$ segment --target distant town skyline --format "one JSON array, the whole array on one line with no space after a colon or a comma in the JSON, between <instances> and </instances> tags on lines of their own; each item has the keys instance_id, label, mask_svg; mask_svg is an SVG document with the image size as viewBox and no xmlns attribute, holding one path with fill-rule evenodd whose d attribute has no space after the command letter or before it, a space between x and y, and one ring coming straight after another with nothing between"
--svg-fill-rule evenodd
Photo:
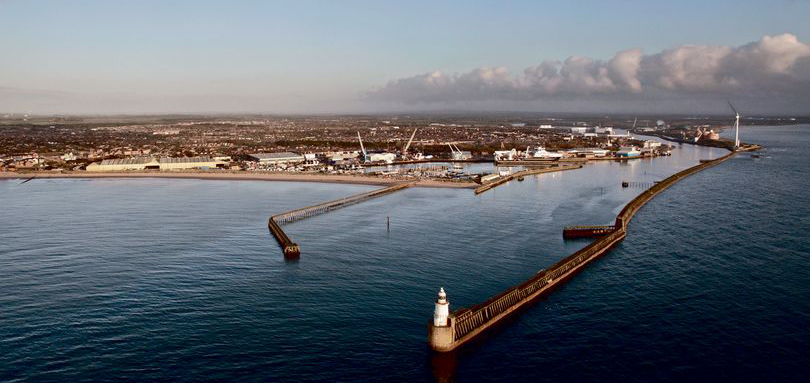
<instances>
[{"instance_id":1,"label":"distant town skyline","mask_svg":"<svg viewBox=\"0 0 810 383\"><path fill-rule=\"evenodd\" d=\"M0 112L43 114L273 113L354 113L440 111L515 111L605 113L716 113L724 111L731 98L745 114L810 114L810 26L805 20L810 11L809 1L682 1L677 3L578 1L446 1L236 2L190 1L124 3L96 1L71 2L0 0Z\"/></svg>"}]
</instances>

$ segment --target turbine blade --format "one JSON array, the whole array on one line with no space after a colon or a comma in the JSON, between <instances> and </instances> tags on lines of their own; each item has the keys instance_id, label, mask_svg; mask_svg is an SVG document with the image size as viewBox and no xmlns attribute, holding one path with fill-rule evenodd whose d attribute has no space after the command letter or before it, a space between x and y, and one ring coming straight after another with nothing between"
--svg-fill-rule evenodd
<instances>
[{"instance_id":1,"label":"turbine blade","mask_svg":"<svg viewBox=\"0 0 810 383\"><path fill-rule=\"evenodd\" d=\"M730 106L730 108L734 111L735 115L739 115L739 113L734 107L730 101L727 101L729 106Z\"/></svg>"}]
</instances>

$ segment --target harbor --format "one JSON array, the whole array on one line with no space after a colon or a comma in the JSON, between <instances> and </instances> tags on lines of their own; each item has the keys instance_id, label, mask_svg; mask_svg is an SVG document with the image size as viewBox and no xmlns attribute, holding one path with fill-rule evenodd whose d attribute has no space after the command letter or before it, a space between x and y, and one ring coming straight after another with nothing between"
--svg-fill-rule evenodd
<instances>
[{"instance_id":1,"label":"harbor","mask_svg":"<svg viewBox=\"0 0 810 383\"><path fill-rule=\"evenodd\" d=\"M677 2L445 1L130 2L0 1L3 57L0 91L0 383L259 382L282 383L382 383L803 382L810 376L810 59L810 1Z\"/></svg>"},{"instance_id":2,"label":"harbor","mask_svg":"<svg viewBox=\"0 0 810 383\"><path fill-rule=\"evenodd\" d=\"M80 288L117 295L147 320L132 347L97 337L91 356L102 346L133 355L127 360L140 368L168 368L174 358L194 356L187 366L192 374L221 371L204 361L207 353L228 352L221 365L244 366L244 354L267 354L273 361L255 359L250 368L294 377L311 376L323 381L374 380L380 369L391 371L386 380L432 381L448 371L433 367L433 359L452 353L455 359L454 381L521 376L539 368L556 380L572 374L560 365L573 353L584 355L585 371L600 359L631 366L645 377L659 376L644 370L637 357L648 354L647 340L657 343L680 364L695 360L665 339L689 342L699 357L732 358L717 348L717 341L780 352L755 340L782 337L777 329L796 318L760 311L757 327L742 319L746 311L728 302L753 298L750 283L777 286L776 294L761 298L789 305L802 300L802 289L785 289L801 263L779 248L803 245L788 238L769 242L760 228L764 219L774 224L768 211L757 208L758 189L749 187L751 182L772 183L769 175L785 174L770 167L791 165L799 151L784 152L778 144L792 139L769 143L759 160L740 155L678 183L654 200L655 210L641 209L629 227L629 236L605 256L592 261L564 285L526 305L451 353L430 353L425 336L437 290L444 286L452 310L472 307L554 265L562 256L577 252L588 242L563 240L562 228L586 224L612 224L623 206L644 190L621 186L620 182L655 182L706 159L721 157L725 150L685 145L671 156L642 161L592 163L578 170L529 176L522 182L512 181L476 196L471 189L413 187L282 226L290 238L301 245L301 261L286 262L266 226L269 215L376 190L386 185L149 178L36 179L16 187L20 181L4 181L10 245L22 238L40 238L38 247L3 248L15 265L4 267L4 291L24 295L30 280L53 281L58 300L30 294L28 299L7 306L33 310L27 321L35 328L19 327L20 340L10 340L10 346L44 348L56 338L66 346L85 338L66 325L51 323L44 312L58 310L103 320L105 303L91 301L71 309L70 291ZM145 337L149 334L178 334L199 341L195 347L151 358L138 349L173 344L173 337ZM773 253L792 266L757 283L744 265L770 260ZM376 360L370 369L337 368L326 371L313 367L316 362L343 367L348 357L368 353L391 356ZM739 187L747 199L733 203L728 195L694 201L691 189L713 193ZM39 249L57 242L84 257L38 257ZM766 241L768 257L737 242L743 231ZM526 366L481 366L481 360L503 360L537 354ZM56 263L79 274L60 285L52 267ZM720 339L708 320L747 336ZM47 231L42 227L34 208L53 211ZM124 282L104 276L126 264ZM735 267L739 280L716 267ZM36 361L29 368L48 372L48 367ZM223 323L243 323L235 330L225 330ZM660 356L654 361L663 365L674 360ZM708 282L712 295L697 286ZM95 225L75 226L77 218ZM729 230L714 230L730 220ZM75 207L62 203L66 199L76 200ZM24 302L41 303L41 311ZM304 348L312 353L286 352ZM142 298L133 303L131 291ZM111 231L129 234L110 237ZM791 215L792 224L804 222ZM358 322L368 331L356 331ZM117 288L127 282L132 289Z\"/></svg>"}]
</instances>

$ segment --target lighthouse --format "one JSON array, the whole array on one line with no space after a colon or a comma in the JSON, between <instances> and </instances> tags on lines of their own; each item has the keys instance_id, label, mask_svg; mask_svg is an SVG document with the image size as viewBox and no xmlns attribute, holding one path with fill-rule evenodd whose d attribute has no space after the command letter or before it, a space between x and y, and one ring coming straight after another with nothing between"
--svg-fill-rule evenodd
<instances>
[{"instance_id":1,"label":"lighthouse","mask_svg":"<svg viewBox=\"0 0 810 383\"><path fill-rule=\"evenodd\" d=\"M447 296L442 286L439 291L437 300L435 304L434 316L433 325L437 327L443 327L448 325L449 309L449 303L447 300Z\"/></svg>"},{"instance_id":2,"label":"lighthouse","mask_svg":"<svg viewBox=\"0 0 810 383\"><path fill-rule=\"evenodd\" d=\"M451 351L454 347L454 329L453 322L449 312L449 302L447 299L447 295L443 288L440 288L437 299L435 303L433 320L429 326L428 340L432 349L438 351Z\"/></svg>"}]
</instances>

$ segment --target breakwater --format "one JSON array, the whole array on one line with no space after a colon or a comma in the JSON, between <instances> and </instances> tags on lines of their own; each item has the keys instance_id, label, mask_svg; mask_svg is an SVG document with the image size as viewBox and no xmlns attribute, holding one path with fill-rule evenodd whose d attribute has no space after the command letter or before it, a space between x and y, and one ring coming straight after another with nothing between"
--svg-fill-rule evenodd
<instances>
[{"instance_id":1,"label":"breakwater","mask_svg":"<svg viewBox=\"0 0 810 383\"><path fill-rule=\"evenodd\" d=\"M597 236L607 235L611 233L615 230L615 226L611 225L592 225L588 226L577 226L565 227L563 231L563 236L565 239L586 238L599 237Z\"/></svg>"},{"instance_id":2,"label":"breakwater","mask_svg":"<svg viewBox=\"0 0 810 383\"><path fill-rule=\"evenodd\" d=\"M271 216L268 221L268 228L273 236L275 237L282 249L285 257L296 257L300 256L300 246L291 239L282 229L281 225L303 219L362 202L366 200L378 197L398 191L413 185L412 181L405 183L401 183L388 187L343 198L289 211Z\"/></svg>"},{"instance_id":3,"label":"breakwater","mask_svg":"<svg viewBox=\"0 0 810 383\"><path fill-rule=\"evenodd\" d=\"M599 256L608 251L626 237L628 224L637 211L653 198L680 180L692 174L724 162L739 152L760 149L755 145L749 145L710 161L707 161L672 175L644 191L624 206L616 218L613 230L576 252L566 257L522 283L506 290L473 307L460 309L451 313L446 296L442 290L437 301L433 320L428 327L428 341L432 349L441 352L451 351L472 339L500 321L567 280Z\"/></svg>"},{"instance_id":4,"label":"breakwater","mask_svg":"<svg viewBox=\"0 0 810 383\"><path fill-rule=\"evenodd\" d=\"M525 176L560 171L583 168L583 165L579 164L577 165L563 165L555 166L539 169L529 169L514 173L504 177L501 177L491 182L485 184L475 189L475 194L479 194L517 178Z\"/></svg>"}]
</instances>

